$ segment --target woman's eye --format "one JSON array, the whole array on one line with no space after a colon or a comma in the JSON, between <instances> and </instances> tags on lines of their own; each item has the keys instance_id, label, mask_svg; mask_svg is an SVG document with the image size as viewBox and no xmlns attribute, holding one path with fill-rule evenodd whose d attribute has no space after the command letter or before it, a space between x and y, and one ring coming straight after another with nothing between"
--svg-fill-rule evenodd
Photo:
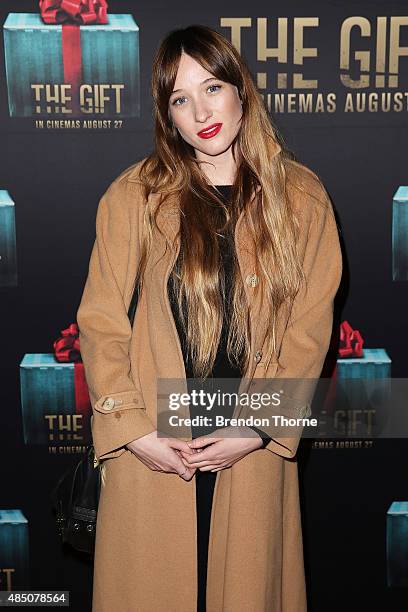
<instances>
[{"instance_id":1,"label":"woman's eye","mask_svg":"<svg viewBox=\"0 0 408 612\"><path fill-rule=\"evenodd\" d=\"M181 97L176 99L174 100L173 100L172 104L175 105L180 105L176 103L180 100L181 100L185 99Z\"/></svg>"},{"instance_id":2,"label":"woman's eye","mask_svg":"<svg viewBox=\"0 0 408 612\"><path fill-rule=\"evenodd\" d=\"M222 86L220 85L210 85L208 89L216 87L215 88L221 89Z\"/></svg>"}]
</instances>

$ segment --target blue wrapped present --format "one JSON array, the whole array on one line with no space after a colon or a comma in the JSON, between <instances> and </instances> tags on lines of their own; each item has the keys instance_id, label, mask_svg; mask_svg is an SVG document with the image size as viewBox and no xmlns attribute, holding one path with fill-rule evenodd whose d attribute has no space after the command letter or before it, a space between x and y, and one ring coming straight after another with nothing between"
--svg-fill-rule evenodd
<instances>
[{"instance_id":1,"label":"blue wrapped present","mask_svg":"<svg viewBox=\"0 0 408 612\"><path fill-rule=\"evenodd\" d=\"M391 396L391 359L383 348L364 348L362 357L337 358L336 374L335 414L335 426L338 433L347 436L361 435L370 438L380 434L389 419L389 400Z\"/></svg>"},{"instance_id":2,"label":"blue wrapped present","mask_svg":"<svg viewBox=\"0 0 408 612\"><path fill-rule=\"evenodd\" d=\"M0 509L0 590L25 590L29 588L29 553L28 530L28 522L20 509Z\"/></svg>"},{"instance_id":3,"label":"blue wrapped present","mask_svg":"<svg viewBox=\"0 0 408 612\"><path fill-rule=\"evenodd\" d=\"M364 348L362 357L337 358L337 379L345 378L349 379L356 378L376 379L381 378L391 378L391 360L385 350L381 348L375 349Z\"/></svg>"},{"instance_id":4,"label":"blue wrapped present","mask_svg":"<svg viewBox=\"0 0 408 612\"><path fill-rule=\"evenodd\" d=\"M392 254L393 280L400 281L404 281L408 280L408 186L400 186L394 196L393 200L392 223Z\"/></svg>"},{"instance_id":5,"label":"blue wrapped present","mask_svg":"<svg viewBox=\"0 0 408 612\"><path fill-rule=\"evenodd\" d=\"M22 414L25 444L70 445L86 445L91 443L90 421L91 411L90 405L78 399L78 390L76 384L75 368L83 367L83 363L65 363L57 361L53 354L26 354L20 364L20 385Z\"/></svg>"},{"instance_id":6,"label":"blue wrapped present","mask_svg":"<svg viewBox=\"0 0 408 612\"><path fill-rule=\"evenodd\" d=\"M408 501L394 501L390 506L387 513L386 526L386 546L387 568L387 583L389 587L408 587Z\"/></svg>"},{"instance_id":7,"label":"blue wrapped present","mask_svg":"<svg viewBox=\"0 0 408 612\"><path fill-rule=\"evenodd\" d=\"M0 286L17 286L17 268L16 245L15 210L14 203L7 190L0 190Z\"/></svg>"},{"instance_id":8,"label":"blue wrapped present","mask_svg":"<svg viewBox=\"0 0 408 612\"><path fill-rule=\"evenodd\" d=\"M140 111L139 28L130 14L113 14L108 16L108 23L94 23L77 26L61 23L45 24L38 13L10 13L4 24L5 59L10 117L43 117L66 120L72 117L91 118L110 118L139 117Z\"/></svg>"}]
</instances>

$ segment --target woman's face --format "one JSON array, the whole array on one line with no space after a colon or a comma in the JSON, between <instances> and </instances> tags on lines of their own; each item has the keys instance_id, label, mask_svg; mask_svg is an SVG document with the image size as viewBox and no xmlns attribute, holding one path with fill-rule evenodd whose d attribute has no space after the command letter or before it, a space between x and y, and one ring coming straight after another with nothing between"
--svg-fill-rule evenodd
<instances>
[{"instance_id":1,"label":"woman's face","mask_svg":"<svg viewBox=\"0 0 408 612\"><path fill-rule=\"evenodd\" d=\"M182 53L173 92L169 100L169 111L173 122L183 139L195 149L197 157L214 156L221 154L228 150L240 128L240 122L242 115L242 107L237 87L229 83L217 79L189 55ZM215 129L202 133L203 130L207 130L215 125Z\"/></svg>"}]
</instances>

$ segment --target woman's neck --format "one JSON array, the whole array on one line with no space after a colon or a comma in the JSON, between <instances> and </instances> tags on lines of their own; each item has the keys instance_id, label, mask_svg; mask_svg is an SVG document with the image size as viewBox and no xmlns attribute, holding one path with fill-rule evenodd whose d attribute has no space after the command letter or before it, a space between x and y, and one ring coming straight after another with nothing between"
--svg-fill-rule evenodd
<instances>
[{"instance_id":1,"label":"woman's neck","mask_svg":"<svg viewBox=\"0 0 408 612\"><path fill-rule=\"evenodd\" d=\"M231 185L234 181L237 170L237 164L232 153L232 145L227 150L220 154L213 156L205 154L195 148L195 155L199 162L200 168L209 182L214 185Z\"/></svg>"}]
</instances>

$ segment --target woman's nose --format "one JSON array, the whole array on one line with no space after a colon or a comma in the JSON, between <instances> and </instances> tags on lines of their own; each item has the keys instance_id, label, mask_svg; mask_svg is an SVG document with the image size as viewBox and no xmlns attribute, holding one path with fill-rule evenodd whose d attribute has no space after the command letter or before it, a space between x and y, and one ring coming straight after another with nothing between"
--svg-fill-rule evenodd
<instances>
[{"instance_id":1,"label":"woman's nose","mask_svg":"<svg viewBox=\"0 0 408 612\"><path fill-rule=\"evenodd\" d=\"M202 103L196 103L195 108L195 118L197 122L204 123L212 116L212 111Z\"/></svg>"}]
</instances>

